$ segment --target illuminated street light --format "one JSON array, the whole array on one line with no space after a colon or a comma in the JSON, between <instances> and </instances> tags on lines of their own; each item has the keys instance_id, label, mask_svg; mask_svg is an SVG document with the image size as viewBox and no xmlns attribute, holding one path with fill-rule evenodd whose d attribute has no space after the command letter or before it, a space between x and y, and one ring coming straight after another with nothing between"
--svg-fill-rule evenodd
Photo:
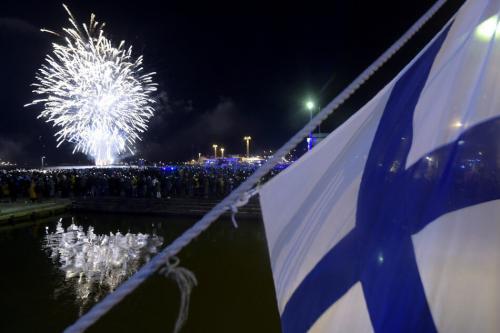
<instances>
[{"instance_id":1,"label":"illuminated street light","mask_svg":"<svg viewBox=\"0 0 500 333\"><path fill-rule=\"evenodd\" d=\"M252 138L250 136L246 136L242 139L244 139L245 142L246 140L246 157L249 158L249 143Z\"/></svg>"},{"instance_id":2,"label":"illuminated street light","mask_svg":"<svg viewBox=\"0 0 500 333\"><path fill-rule=\"evenodd\" d=\"M217 149L218 145L215 144L211 146L214 148L214 158L217 158Z\"/></svg>"},{"instance_id":3,"label":"illuminated street light","mask_svg":"<svg viewBox=\"0 0 500 333\"><path fill-rule=\"evenodd\" d=\"M226 149L221 147L220 149L221 151L221 158L224 158L224 150Z\"/></svg>"},{"instance_id":4,"label":"illuminated street light","mask_svg":"<svg viewBox=\"0 0 500 333\"><path fill-rule=\"evenodd\" d=\"M315 104L314 106L314 102L313 102L309 100L309 101L306 102L306 108L312 112L312 109L313 111Z\"/></svg>"},{"instance_id":5,"label":"illuminated street light","mask_svg":"<svg viewBox=\"0 0 500 333\"><path fill-rule=\"evenodd\" d=\"M309 110L310 116L310 121L312 121L313 111L315 107L314 101L308 100L305 104L307 110ZM311 133L310 131L309 136L307 139L307 146L308 152L312 147L312 131Z\"/></svg>"}]
</instances>

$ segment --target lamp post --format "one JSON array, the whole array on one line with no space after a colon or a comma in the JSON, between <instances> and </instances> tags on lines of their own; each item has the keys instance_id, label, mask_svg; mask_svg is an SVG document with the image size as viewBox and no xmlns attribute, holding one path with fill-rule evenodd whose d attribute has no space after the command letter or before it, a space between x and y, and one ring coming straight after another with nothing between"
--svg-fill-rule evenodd
<instances>
[{"instance_id":1,"label":"lamp post","mask_svg":"<svg viewBox=\"0 0 500 333\"><path fill-rule=\"evenodd\" d=\"M44 156L42 156L41 159L41 167L43 170L44 166L44 161L46 157Z\"/></svg>"},{"instance_id":2,"label":"lamp post","mask_svg":"<svg viewBox=\"0 0 500 333\"><path fill-rule=\"evenodd\" d=\"M250 136L246 136L243 138L246 142L246 157L249 158L249 143L251 139L251 137Z\"/></svg>"},{"instance_id":3,"label":"lamp post","mask_svg":"<svg viewBox=\"0 0 500 333\"><path fill-rule=\"evenodd\" d=\"M309 110L310 114L310 121L312 121L312 116L315 105L313 101L309 100L308 100L305 105L308 110ZM311 149L312 145L312 140L313 142L312 136L312 132L310 132L309 135L307 142L308 151Z\"/></svg>"},{"instance_id":4,"label":"lamp post","mask_svg":"<svg viewBox=\"0 0 500 333\"><path fill-rule=\"evenodd\" d=\"M224 156L224 150L226 149L221 147L220 149L221 151L221 157L223 160Z\"/></svg>"},{"instance_id":5,"label":"lamp post","mask_svg":"<svg viewBox=\"0 0 500 333\"><path fill-rule=\"evenodd\" d=\"M211 146L214 148L214 159L218 158L217 157L217 149L218 145L215 144Z\"/></svg>"}]
</instances>

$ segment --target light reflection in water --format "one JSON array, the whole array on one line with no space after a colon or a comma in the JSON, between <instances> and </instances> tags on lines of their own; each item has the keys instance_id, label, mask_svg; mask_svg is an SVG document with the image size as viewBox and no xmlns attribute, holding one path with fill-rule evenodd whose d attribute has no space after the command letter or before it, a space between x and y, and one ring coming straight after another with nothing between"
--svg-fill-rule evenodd
<instances>
[{"instance_id":1,"label":"light reflection in water","mask_svg":"<svg viewBox=\"0 0 500 333\"><path fill-rule=\"evenodd\" d=\"M74 289L76 300L81 312L90 299L97 301L108 292L113 290L126 278L138 270L139 266L144 262L149 260L152 255L157 252L163 242L163 238L155 234L129 233L123 234L119 232L102 235L95 234L92 226L85 232L83 227L76 225L73 220L70 226L65 229L62 225L62 220L58 221L55 232L50 232L46 226L46 234L42 246L64 273L68 287Z\"/></svg>"}]
</instances>

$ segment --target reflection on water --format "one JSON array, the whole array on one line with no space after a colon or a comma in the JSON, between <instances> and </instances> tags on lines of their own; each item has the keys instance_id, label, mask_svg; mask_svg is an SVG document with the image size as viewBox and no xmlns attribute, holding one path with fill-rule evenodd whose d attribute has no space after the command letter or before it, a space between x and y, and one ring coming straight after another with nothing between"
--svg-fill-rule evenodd
<instances>
[{"instance_id":1,"label":"reflection on water","mask_svg":"<svg viewBox=\"0 0 500 333\"><path fill-rule=\"evenodd\" d=\"M48 333L61 332L84 312L107 295L107 285L96 283L91 286L84 304L77 294L83 287L88 275L83 275L79 286L80 273L75 273L66 278L66 270L61 269L67 264L72 266L76 260L60 261L59 246L54 246L56 258L52 259L53 247L47 247L48 241L45 225L49 226L48 234L57 234L58 229L61 236L69 231L76 234L72 240L66 240L74 243L78 233L71 224L81 228L79 237L87 237L91 226L96 237L100 237L116 235L119 230L124 238L127 232L134 235L147 234L151 240L156 235L163 238L163 248L196 222L196 218L164 216L151 216L85 213L53 217L30 225L0 229L0 262L2 266L0 273L0 333ZM182 332L252 333L259 332L281 332L276 300L263 224L261 220L238 219L239 228L233 228L230 219L223 219L209 228L179 254L181 265L196 274L199 284L191 293L189 317ZM89 329L87 333L110 333L165 332L172 331L179 312L179 289L176 283L156 273L144 282L136 291L124 298L120 304ZM99 282L101 270L86 268L85 271ZM147 260L148 251L145 247L138 255ZM130 271L133 264L128 261L127 267ZM59 221L63 226L57 228ZM71 253L66 257L75 257ZM60 244L56 241L50 244Z\"/></svg>"},{"instance_id":2,"label":"reflection on water","mask_svg":"<svg viewBox=\"0 0 500 333\"><path fill-rule=\"evenodd\" d=\"M46 226L46 234L42 246L54 261L65 274L66 285L62 288L73 288L75 296L75 300L81 312L89 300L97 301L110 291L114 289L125 279L137 271L141 264L149 260L152 255L156 253L163 243L163 238L155 234L129 233L123 234L119 232L99 235L94 232L92 225L85 231L83 227L72 222L66 229L62 226L62 218L56 225L55 231L51 232ZM62 291L55 289L55 296Z\"/></svg>"}]
</instances>

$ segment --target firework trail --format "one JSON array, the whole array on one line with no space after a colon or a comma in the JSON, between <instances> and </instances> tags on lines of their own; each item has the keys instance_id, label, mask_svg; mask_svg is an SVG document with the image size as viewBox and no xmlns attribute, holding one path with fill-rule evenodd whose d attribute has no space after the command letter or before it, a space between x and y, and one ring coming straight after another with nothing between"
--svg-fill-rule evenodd
<instances>
[{"instance_id":1,"label":"firework trail","mask_svg":"<svg viewBox=\"0 0 500 333\"><path fill-rule=\"evenodd\" d=\"M45 62L37 72L33 92L41 97L26 105L42 104L45 108L38 116L59 129L55 134L59 146L64 142L71 142L74 146L73 153L80 152L92 156L98 166L113 163L118 156L126 151L133 154L135 142L141 139L139 135L147 129L147 123L154 113L152 94L157 88L151 77L156 73L144 73L142 55L135 59L132 56L132 47L125 48L123 40L116 48L104 35L103 28L105 24L97 22L93 13L88 26L84 23L79 25L67 7L63 5L69 16L70 28L63 28L61 34L43 29L41 30L57 35L63 39L63 43L53 43L53 52L46 56Z\"/></svg>"}]
</instances>

